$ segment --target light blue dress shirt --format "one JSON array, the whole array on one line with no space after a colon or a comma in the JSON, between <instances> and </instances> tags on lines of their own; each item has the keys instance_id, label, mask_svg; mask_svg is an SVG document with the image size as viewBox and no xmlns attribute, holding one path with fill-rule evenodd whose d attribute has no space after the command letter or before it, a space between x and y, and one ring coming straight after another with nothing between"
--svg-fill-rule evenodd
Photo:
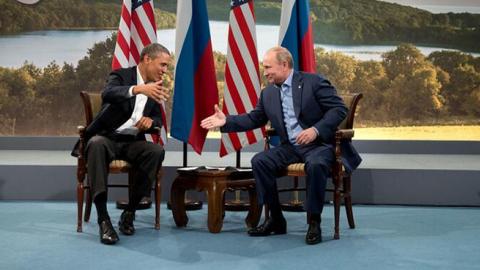
<instances>
[{"instance_id":1,"label":"light blue dress shirt","mask_svg":"<svg viewBox=\"0 0 480 270\"><path fill-rule=\"evenodd\" d=\"M303 129L299 124L294 111L292 87L293 69L290 74L281 86L281 100L285 126L288 134L289 140L292 144L297 145L296 138Z\"/></svg>"}]
</instances>

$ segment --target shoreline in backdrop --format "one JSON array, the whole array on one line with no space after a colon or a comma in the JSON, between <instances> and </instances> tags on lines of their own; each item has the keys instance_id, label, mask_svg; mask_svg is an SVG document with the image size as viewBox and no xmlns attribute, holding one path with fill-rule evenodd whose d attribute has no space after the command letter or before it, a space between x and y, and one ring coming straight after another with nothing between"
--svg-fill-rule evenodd
<instances>
[{"instance_id":1,"label":"shoreline in backdrop","mask_svg":"<svg viewBox=\"0 0 480 270\"><path fill-rule=\"evenodd\" d=\"M22 34L0 36L0 66L4 67L15 68L21 67L26 60L38 67L45 67L53 61L61 65L65 62L76 66L79 60L87 55L87 50L93 46L97 42L105 41L115 30L50 30L46 31L38 31L22 33ZM396 49L396 45L345 45L315 44L316 47L322 47L328 51L337 51L356 58L358 60L365 61L369 60L380 61L382 53ZM269 25L257 25L256 29L257 33L257 42L259 58L261 59L266 51L273 46L277 45L279 26ZM226 54L227 49L228 22L218 21L210 21L210 26L213 50ZM166 46L171 51L175 51L175 29L157 29L157 35L159 42ZM427 55L434 51L447 50L460 51L454 49L424 46L416 46L423 54ZM465 52L476 57L480 57L480 53Z\"/></svg>"}]
</instances>

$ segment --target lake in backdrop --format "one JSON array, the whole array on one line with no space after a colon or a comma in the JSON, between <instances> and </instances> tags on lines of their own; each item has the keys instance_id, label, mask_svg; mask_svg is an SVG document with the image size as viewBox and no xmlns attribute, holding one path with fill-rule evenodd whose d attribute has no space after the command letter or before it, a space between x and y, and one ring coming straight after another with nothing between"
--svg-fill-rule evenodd
<instances>
[{"instance_id":1,"label":"lake in backdrop","mask_svg":"<svg viewBox=\"0 0 480 270\"><path fill-rule=\"evenodd\" d=\"M76 65L78 61L87 55L88 49L92 47L94 43L104 41L112 34L113 30L98 30L64 31L54 30L56 31L39 31L29 32L13 35L6 35L0 36L0 66L7 67L19 67L26 61L40 67L44 67L54 60L57 64L63 65L64 62ZM316 44L315 47L322 47L329 51L337 51L354 57L359 60L381 60L382 53L396 49L396 46L373 46L369 45L351 46ZM258 54L261 59L266 51L277 44L278 38L279 26L267 25L256 25L257 37L257 46ZM227 44L228 22L214 21L210 21L210 25L212 44L214 50L226 54L227 48ZM170 51L175 51L175 29L157 30L158 41L167 47ZM434 51L447 50L442 48L428 47L423 47L419 46L418 48L423 54L427 55ZM471 53L476 57L480 56L480 53Z\"/></svg>"}]
</instances>

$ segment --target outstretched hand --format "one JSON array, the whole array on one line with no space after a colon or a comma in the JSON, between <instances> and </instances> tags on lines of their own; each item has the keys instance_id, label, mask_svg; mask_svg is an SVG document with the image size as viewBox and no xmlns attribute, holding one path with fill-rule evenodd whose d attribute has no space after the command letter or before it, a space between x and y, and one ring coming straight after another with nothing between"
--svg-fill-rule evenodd
<instances>
[{"instance_id":1,"label":"outstretched hand","mask_svg":"<svg viewBox=\"0 0 480 270\"><path fill-rule=\"evenodd\" d=\"M162 85L163 81L161 79L160 81L149 83L143 85L139 85L135 86L133 90L133 94L143 94L153 99L158 103L165 101L169 98L168 89Z\"/></svg>"},{"instance_id":2,"label":"outstretched hand","mask_svg":"<svg viewBox=\"0 0 480 270\"><path fill-rule=\"evenodd\" d=\"M222 127L226 122L226 117L224 113L219 109L218 105L215 105L214 110L215 108L215 113L201 121L201 127L205 129L211 129L219 127Z\"/></svg>"}]
</instances>

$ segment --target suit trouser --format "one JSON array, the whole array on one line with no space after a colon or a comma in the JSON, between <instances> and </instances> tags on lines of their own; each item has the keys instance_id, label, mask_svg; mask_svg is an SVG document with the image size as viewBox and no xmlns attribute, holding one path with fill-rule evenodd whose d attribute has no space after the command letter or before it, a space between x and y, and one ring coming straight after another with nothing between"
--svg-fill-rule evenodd
<instances>
[{"instance_id":1,"label":"suit trouser","mask_svg":"<svg viewBox=\"0 0 480 270\"><path fill-rule=\"evenodd\" d=\"M156 178L157 172L161 166L164 159L165 152L162 146L142 140L116 140L103 136L98 135L91 138L88 142L86 151L87 155L87 173L93 200L99 194L103 192L107 192L109 166L110 162L116 159L124 160L130 163L135 173L133 183L131 190L130 199L150 195L152 185Z\"/></svg>"},{"instance_id":2,"label":"suit trouser","mask_svg":"<svg viewBox=\"0 0 480 270\"><path fill-rule=\"evenodd\" d=\"M301 162L305 162L306 182L306 201L305 205L307 212L315 214L317 213L321 214L323 208L327 178L330 172L330 168L334 160L334 154L332 146L324 144L293 145L289 144L283 144L267 150L266 150L255 155L252 159L252 168L256 183L258 200L260 204L265 204L270 205L275 204L279 204L279 200L276 181L281 171L285 169L289 164Z\"/></svg>"}]
</instances>

